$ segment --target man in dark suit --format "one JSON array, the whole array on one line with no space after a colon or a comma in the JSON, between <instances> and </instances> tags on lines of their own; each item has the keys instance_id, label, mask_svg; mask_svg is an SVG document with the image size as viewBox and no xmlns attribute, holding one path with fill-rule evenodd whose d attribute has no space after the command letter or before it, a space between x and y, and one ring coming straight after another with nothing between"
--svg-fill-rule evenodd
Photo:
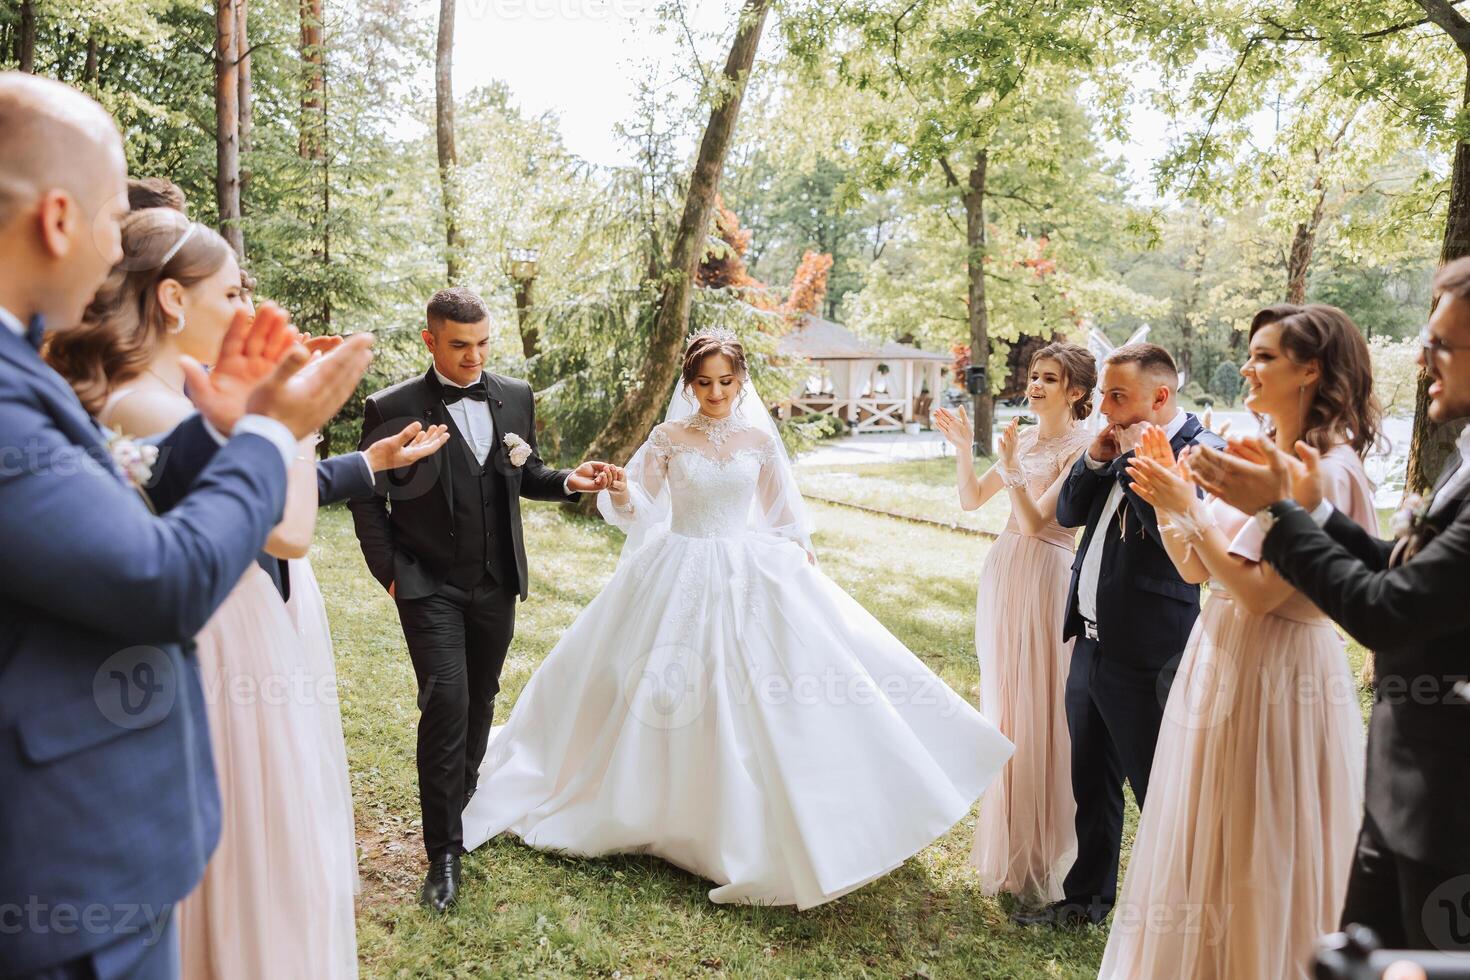
<instances>
[{"instance_id":1,"label":"man in dark suit","mask_svg":"<svg viewBox=\"0 0 1470 980\"><path fill-rule=\"evenodd\" d=\"M374 473L411 465L419 459L434 452L448 440L447 431L442 427L424 427L415 421L398 433L386 436L364 450L322 459L316 465L319 507L357 497L366 497L374 492ZM165 177L128 179L128 201L131 212L159 206L187 215L187 200L181 188ZM284 600L289 600L291 592L288 561L263 551L256 560L270 578ZM342 343L341 336L321 336L302 339L310 352L326 354ZM255 279L242 269L243 300L250 315L256 314L253 299Z\"/></svg>"},{"instance_id":2,"label":"man in dark suit","mask_svg":"<svg viewBox=\"0 0 1470 980\"><path fill-rule=\"evenodd\" d=\"M535 452L534 394L525 382L483 371L489 343L488 312L480 297L465 288L438 291L429 303L423 339L434 361L426 373L369 396L365 407L362 445L413 421L450 427L450 442L441 452L380 482L378 496L350 502L357 535L370 571L395 599L421 693L417 756L424 841L430 865L420 901L439 912L455 903L459 884L463 809L473 792L488 740L502 665L513 634L516 600L528 597L528 579L518 499L565 501L605 486L604 463L585 462L574 471L551 469Z\"/></svg>"},{"instance_id":3,"label":"man in dark suit","mask_svg":"<svg viewBox=\"0 0 1470 980\"><path fill-rule=\"evenodd\" d=\"M1194 473L1202 486L1265 525L1264 559L1375 655L1375 689L1368 739L1365 811L1341 921L1372 926L1387 947L1470 950L1470 703L1454 689L1470 672L1470 505L1470 430L1466 430L1427 504L1406 499L1400 536L1393 541L1378 540L1323 501L1314 452L1297 444L1302 460L1293 460L1259 442L1253 448L1270 462L1260 466L1233 455L1202 453ZM1470 258L1445 264L1434 280L1439 302L1422 339L1421 364L1431 376L1429 419L1439 423L1470 416Z\"/></svg>"},{"instance_id":4,"label":"man in dark suit","mask_svg":"<svg viewBox=\"0 0 1470 980\"><path fill-rule=\"evenodd\" d=\"M1201 442L1224 445L1195 418L1177 407L1178 371L1170 354L1158 345L1142 343L1122 346L1110 355L1103 366L1101 411L1108 423L1065 480L1058 498L1057 521L1065 527L1086 526L1072 569L1064 636L1075 641L1065 697L1072 751L1071 774L1076 805L1077 858L1064 883L1064 899L1040 910L1017 913L1012 919L1022 925L1102 922L1115 902L1124 808L1123 783L1126 777L1141 808L1145 799L1154 750L1173 674L1199 610L1198 586L1183 582L1163 546L1154 509L1132 490L1126 468L1142 425L1150 422L1164 429L1175 452Z\"/></svg>"},{"instance_id":5,"label":"man in dark suit","mask_svg":"<svg viewBox=\"0 0 1470 980\"><path fill-rule=\"evenodd\" d=\"M226 597L282 515L287 465L299 439L332 417L368 366L370 336L349 341L306 378L292 376L308 359L283 313L267 308L252 326L242 317L230 328L212 374L187 362L191 396L201 411L162 439L160 478L148 484L155 517L67 383L38 356L47 323L73 325L121 254L118 221L126 211L124 156L119 133L100 105L59 83L21 73L0 73L0 541L0 883L0 976L172 978L178 973L172 906L197 884L219 833L219 807L198 668L188 652L194 635Z\"/></svg>"}]
</instances>

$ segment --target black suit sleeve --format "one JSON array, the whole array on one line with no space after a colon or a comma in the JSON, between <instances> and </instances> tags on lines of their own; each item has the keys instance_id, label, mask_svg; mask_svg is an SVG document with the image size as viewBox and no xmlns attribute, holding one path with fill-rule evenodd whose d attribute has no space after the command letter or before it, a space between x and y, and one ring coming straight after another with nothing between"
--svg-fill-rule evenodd
<instances>
[{"instance_id":1,"label":"black suit sleeve","mask_svg":"<svg viewBox=\"0 0 1470 980\"><path fill-rule=\"evenodd\" d=\"M1377 652L1424 644L1445 635L1470 629L1470 602L1465 601L1465 581L1470 569L1470 508L1461 511L1454 522L1409 561L1393 569L1372 566L1316 525L1308 513L1293 507L1279 518L1265 539L1263 555L1281 575L1361 643Z\"/></svg>"},{"instance_id":2,"label":"black suit sleeve","mask_svg":"<svg viewBox=\"0 0 1470 980\"><path fill-rule=\"evenodd\" d=\"M565 491L565 483L571 471L554 469L546 464L538 454L535 432L535 412L534 395L528 385L524 387L524 396L527 401L529 423L526 438L533 451L522 468L522 477L520 487L520 496L529 499L554 502L564 502L575 499L579 495Z\"/></svg>"},{"instance_id":3,"label":"black suit sleeve","mask_svg":"<svg viewBox=\"0 0 1470 980\"><path fill-rule=\"evenodd\" d=\"M1340 511L1334 509L1324 528L1328 535L1371 570L1375 571L1387 568L1394 542L1379 539L1370 534L1359 524Z\"/></svg>"},{"instance_id":4,"label":"black suit sleeve","mask_svg":"<svg viewBox=\"0 0 1470 980\"><path fill-rule=\"evenodd\" d=\"M182 421L171 431L157 438L144 440L159 447L159 456L147 488L147 496L154 509L160 514L169 511L189 492L198 476L219 450L220 444L206 429L202 417L196 413Z\"/></svg>"},{"instance_id":5,"label":"black suit sleeve","mask_svg":"<svg viewBox=\"0 0 1470 980\"><path fill-rule=\"evenodd\" d=\"M365 496L350 498L348 504L353 516L354 528L369 570L386 590L394 582L394 536L388 513L386 493L373 492ZM379 407L372 398L365 403L363 429L360 449L365 448L382 423Z\"/></svg>"},{"instance_id":6,"label":"black suit sleeve","mask_svg":"<svg viewBox=\"0 0 1470 980\"><path fill-rule=\"evenodd\" d=\"M1074 463L1058 494L1056 513L1057 522L1062 526L1072 528L1084 526L1088 521L1096 494L1100 491L1106 493L1110 485L1107 467L1095 472L1088 466L1085 452Z\"/></svg>"}]
</instances>

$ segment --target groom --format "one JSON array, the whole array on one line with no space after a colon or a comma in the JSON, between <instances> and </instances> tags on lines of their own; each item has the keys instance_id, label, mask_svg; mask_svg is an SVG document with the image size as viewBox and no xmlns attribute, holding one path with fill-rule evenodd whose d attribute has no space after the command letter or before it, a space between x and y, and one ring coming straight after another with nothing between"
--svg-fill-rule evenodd
<instances>
[{"instance_id":1,"label":"groom","mask_svg":"<svg viewBox=\"0 0 1470 980\"><path fill-rule=\"evenodd\" d=\"M1126 468L1143 422L1164 428L1176 457L1184 447L1198 443L1219 447L1224 443L1176 403L1178 371L1166 349L1150 343L1123 345L1108 356L1103 366L1101 411L1108 423L1068 475L1058 496L1057 519L1062 526L1086 528L1074 562L1063 637L1075 640L1065 699L1071 745L1072 786L1076 802L1077 857L1064 882L1064 899L1042 909L1012 916L1020 925L1101 923L1115 902L1124 808L1123 783L1127 779L1141 809L1172 676L1199 611L1199 587L1183 582L1164 549L1154 510L1132 490Z\"/></svg>"},{"instance_id":2,"label":"groom","mask_svg":"<svg viewBox=\"0 0 1470 980\"><path fill-rule=\"evenodd\" d=\"M478 770L487 747L500 672L513 634L516 600L527 598L528 580L518 498L561 502L605 487L605 463L585 462L574 471L551 469L536 453L533 393L525 382L483 371L489 344L488 311L480 297L466 288L437 291L429 303L423 339L434 363L426 373L373 394L366 400L361 448L413 421L450 427L450 442L438 454L405 469L379 475L376 495L350 502L357 535L369 569L394 598L417 679L420 711L417 754L424 842L430 864L420 902L435 911L447 910L457 899L462 849L461 813L476 786Z\"/></svg>"}]
</instances>

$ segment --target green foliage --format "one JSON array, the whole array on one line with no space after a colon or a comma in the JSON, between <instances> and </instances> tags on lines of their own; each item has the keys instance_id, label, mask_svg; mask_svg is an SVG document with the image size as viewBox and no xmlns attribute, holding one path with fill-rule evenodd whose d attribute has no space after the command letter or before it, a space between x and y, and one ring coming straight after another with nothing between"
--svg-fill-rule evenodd
<instances>
[{"instance_id":1,"label":"green foliage","mask_svg":"<svg viewBox=\"0 0 1470 980\"><path fill-rule=\"evenodd\" d=\"M1215 366L1210 379L1209 390L1220 398L1227 404L1232 404L1241 392L1243 380L1237 365L1228 360L1223 360Z\"/></svg>"}]
</instances>

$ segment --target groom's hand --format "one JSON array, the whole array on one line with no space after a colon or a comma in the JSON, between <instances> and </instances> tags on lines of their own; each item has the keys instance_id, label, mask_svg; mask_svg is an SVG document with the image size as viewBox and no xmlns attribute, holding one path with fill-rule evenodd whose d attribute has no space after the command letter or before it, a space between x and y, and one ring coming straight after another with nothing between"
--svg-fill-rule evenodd
<instances>
[{"instance_id":1,"label":"groom's hand","mask_svg":"<svg viewBox=\"0 0 1470 980\"><path fill-rule=\"evenodd\" d=\"M567 487L570 491L589 493L607 489L611 482L610 465L599 461L585 461L573 471L567 482Z\"/></svg>"}]
</instances>

